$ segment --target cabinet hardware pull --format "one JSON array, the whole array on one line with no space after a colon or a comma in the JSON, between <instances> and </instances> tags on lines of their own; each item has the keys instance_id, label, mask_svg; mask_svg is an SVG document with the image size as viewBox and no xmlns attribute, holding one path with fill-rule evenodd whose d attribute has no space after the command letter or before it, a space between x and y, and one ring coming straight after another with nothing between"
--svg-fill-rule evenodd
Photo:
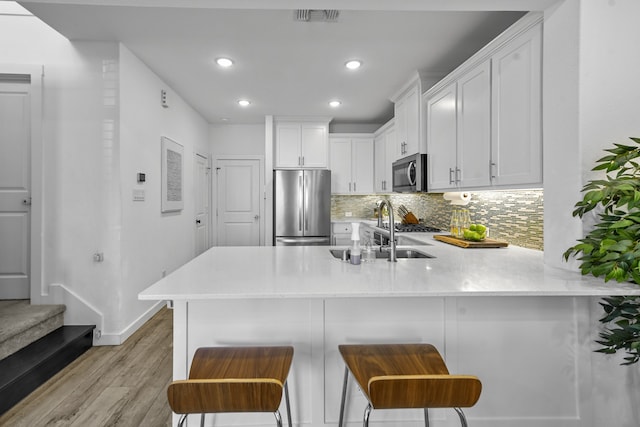
<instances>
[{"instance_id":1,"label":"cabinet hardware pull","mask_svg":"<svg viewBox=\"0 0 640 427\"><path fill-rule=\"evenodd\" d=\"M454 184L454 178L452 176L454 172L454 169L450 168L449 169L449 184Z\"/></svg>"},{"instance_id":2,"label":"cabinet hardware pull","mask_svg":"<svg viewBox=\"0 0 640 427\"><path fill-rule=\"evenodd\" d=\"M302 161L301 165L304 166L305 160L304 161L304 156L301 157Z\"/></svg>"},{"instance_id":3,"label":"cabinet hardware pull","mask_svg":"<svg viewBox=\"0 0 640 427\"><path fill-rule=\"evenodd\" d=\"M352 185L351 181L349 184L349 192L353 191L351 190L352 186Z\"/></svg>"},{"instance_id":4,"label":"cabinet hardware pull","mask_svg":"<svg viewBox=\"0 0 640 427\"><path fill-rule=\"evenodd\" d=\"M353 188L354 192L358 191L356 189L356 182L353 183Z\"/></svg>"},{"instance_id":5,"label":"cabinet hardware pull","mask_svg":"<svg viewBox=\"0 0 640 427\"><path fill-rule=\"evenodd\" d=\"M496 169L497 164L493 162L490 162L490 175L491 179L495 179L496 178L496 174L494 173L495 167Z\"/></svg>"},{"instance_id":6,"label":"cabinet hardware pull","mask_svg":"<svg viewBox=\"0 0 640 427\"><path fill-rule=\"evenodd\" d=\"M456 180L456 184L460 182L461 180L460 175L461 177L461 169L457 168L456 169L456 175L455 173Z\"/></svg>"}]
</instances>

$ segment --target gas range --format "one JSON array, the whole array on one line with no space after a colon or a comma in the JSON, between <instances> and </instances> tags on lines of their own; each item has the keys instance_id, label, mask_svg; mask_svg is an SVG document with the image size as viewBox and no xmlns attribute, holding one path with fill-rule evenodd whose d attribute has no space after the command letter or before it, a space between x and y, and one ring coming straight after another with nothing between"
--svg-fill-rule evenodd
<instances>
[{"instance_id":1,"label":"gas range","mask_svg":"<svg viewBox=\"0 0 640 427\"><path fill-rule=\"evenodd\" d=\"M440 229L422 224L408 224L396 223L394 228L396 232L440 232ZM382 228L389 229L388 223L385 223Z\"/></svg>"}]
</instances>

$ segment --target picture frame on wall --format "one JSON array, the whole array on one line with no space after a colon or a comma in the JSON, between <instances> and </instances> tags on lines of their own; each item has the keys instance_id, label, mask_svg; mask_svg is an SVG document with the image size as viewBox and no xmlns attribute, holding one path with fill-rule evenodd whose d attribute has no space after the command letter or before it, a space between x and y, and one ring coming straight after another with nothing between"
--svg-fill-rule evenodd
<instances>
[{"instance_id":1,"label":"picture frame on wall","mask_svg":"<svg viewBox=\"0 0 640 427\"><path fill-rule=\"evenodd\" d=\"M184 147L180 144L168 138L163 136L161 140L162 153L161 158L162 163L161 166L161 212L173 212L183 210L184 206Z\"/></svg>"}]
</instances>

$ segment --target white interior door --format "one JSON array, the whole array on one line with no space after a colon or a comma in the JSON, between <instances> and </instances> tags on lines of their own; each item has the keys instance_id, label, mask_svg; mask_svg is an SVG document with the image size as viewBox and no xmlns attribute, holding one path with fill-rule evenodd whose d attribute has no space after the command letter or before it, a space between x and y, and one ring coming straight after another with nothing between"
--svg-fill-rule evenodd
<instances>
[{"instance_id":1,"label":"white interior door","mask_svg":"<svg viewBox=\"0 0 640 427\"><path fill-rule=\"evenodd\" d=\"M217 226L218 246L260 246L261 223L260 218L260 161L255 159L226 159L217 161Z\"/></svg>"},{"instance_id":2,"label":"white interior door","mask_svg":"<svg viewBox=\"0 0 640 427\"><path fill-rule=\"evenodd\" d=\"M30 84L26 82L4 82L0 80L0 299L28 299L30 295L29 270L30 266L29 232L30 228L30 206L31 202L30 185Z\"/></svg>"},{"instance_id":3,"label":"white interior door","mask_svg":"<svg viewBox=\"0 0 640 427\"><path fill-rule=\"evenodd\" d=\"M210 204L210 178L208 162L207 158L197 153L195 159L195 171L196 175L195 179L196 187L196 205L195 214L196 256L207 250L210 246L209 242Z\"/></svg>"}]
</instances>

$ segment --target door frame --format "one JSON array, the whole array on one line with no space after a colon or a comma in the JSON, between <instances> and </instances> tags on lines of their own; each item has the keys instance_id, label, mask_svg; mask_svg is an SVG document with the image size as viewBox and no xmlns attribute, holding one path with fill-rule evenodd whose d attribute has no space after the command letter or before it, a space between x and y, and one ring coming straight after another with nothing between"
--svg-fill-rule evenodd
<instances>
[{"instance_id":1,"label":"door frame","mask_svg":"<svg viewBox=\"0 0 640 427\"><path fill-rule=\"evenodd\" d=\"M212 202L213 188L212 179L213 181L211 170L212 172L212 160L210 155L205 153L200 152L196 150L193 157L194 161L194 169L196 169L197 159L199 157L206 159L206 163L208 171L207 188L207 193L209 210L207 224L207 244L208 248L212 247L212 235L213 237L212 228L213 221L212 218L212 213L213 209ZM194 255L197 251L197 242L194 246ZM194 230L197 228L194 220Z\"/></svg>"},{"instance_id":2,"label":"door frame","mask_svg":"<svg viewBox=\"0 0 640 427\"><path fill-rule=\"evenodd\" d=\"M265 205L266 193L264 173L265 159L264 155L214 155L214 160L213 169L215 172L215 185L212 185L212 197L211 222L213 225L210 236L213 240L210 241L218 243L218 176L217 172L218 168L218 162L221 160L259 160L259 170L260 186L262 194L259 200L259 213L260 217L259 221L260 225L259 246L265 246ZM214 218L214 211L215 213L215 221Z\"/></svg>"},{"instance_id":3,"label":"door frame","mask_svg":"<svg viewBox=\"0 0 640 427\"><path fill-rule=\"evenodd\" d=\"M31 145L30 150L31 155L30 164L31 168L30 175L31 195L32 203L30 211L30 243L29 247L30 267L30 297L33 304L43 303L43 298L49 294L44 284L42 275L44 258L43 253L43 235L44 231L43 220L43 195L44 191L43 166L42 117L44 65L16 64L0 64L0 79L7 78L28 76L30 80L30 106L31 112L30 141Z\"/></svg>"}]
</instances>

